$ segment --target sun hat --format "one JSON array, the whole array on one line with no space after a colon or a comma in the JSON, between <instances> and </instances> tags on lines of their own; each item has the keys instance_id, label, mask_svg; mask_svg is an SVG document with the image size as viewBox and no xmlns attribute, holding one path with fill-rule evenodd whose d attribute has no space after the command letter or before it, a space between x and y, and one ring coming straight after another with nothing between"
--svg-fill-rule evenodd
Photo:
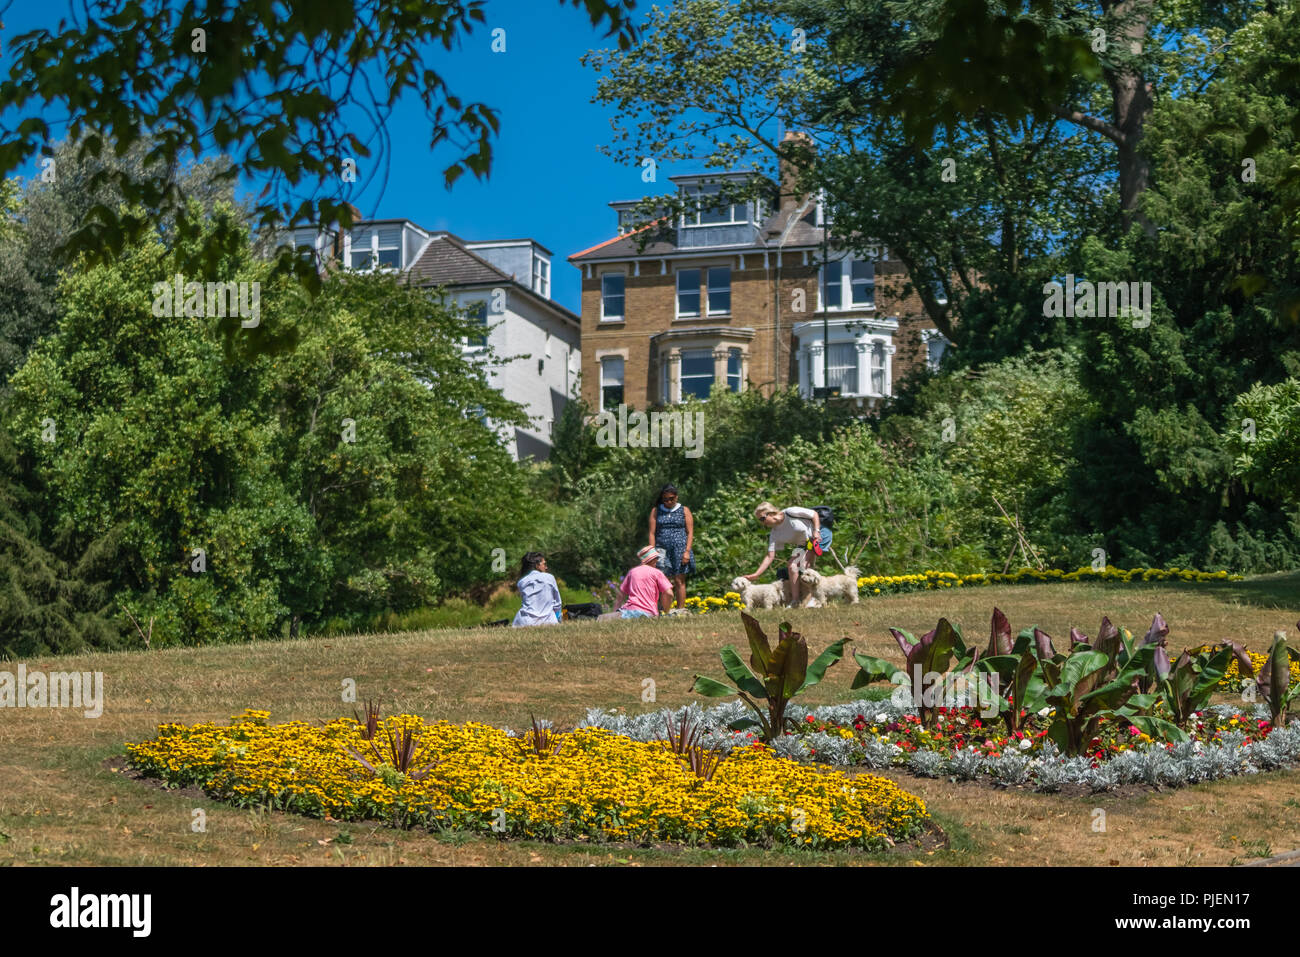
<instances>
[{"instance_id":1,"label":"sun hat","mask_svg":"<svg viewBox=\"0 0 1300 957\"><path fill-rule=\"evenodd\" d=\"M659 561L664 557L665 553L663 549L648 545L637 551L637 556L641 564L650 564Z\"/></svg>"}]
</instances>

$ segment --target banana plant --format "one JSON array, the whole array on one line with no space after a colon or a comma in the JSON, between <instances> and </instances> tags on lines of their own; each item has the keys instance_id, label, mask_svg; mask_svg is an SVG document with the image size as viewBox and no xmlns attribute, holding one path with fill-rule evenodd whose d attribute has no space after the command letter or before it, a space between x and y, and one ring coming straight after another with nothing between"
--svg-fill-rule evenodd
<instances>
[{"instance_id":1,"label":"banana plant","mask_svg":"<svg viewBox=\"0 0 1300 957\"><path fill-rule=\"evenodd\" d=\"M1300 696L1300 683L1290 684L1290 661L1300 662L1300 650L1288 648L1285 631L1278 630L1275 634L1264 664L1261 668L1256 684L1258 690L1269 707L1273 726L1278 728L1286 721L1288 709Z\"/></svg>"},{"instance_id":2,"label":"banana plant","mask_svg":"<svg viewBox=\"0 0 1300 957\"><path fill-rule=\"evenodd\" d=\"M1039 672L1040 655L1046 654L1050 660L1056 655L1049 636L1036 627L1023 630L1013 642L1011 635L1011 626L1004 613L994 607L990 631L990 640L984 655L975 662L975 671L997 675L1000 689L1009 689L1005 697L999 694L995 700L1011 734L1018 731L1023 724L1022 711L1027 715L1044 707L1046 685Z\"/></svg>"},{"instance_id":3,"label":"banana plant","mask_svg":"<svg viewBox=\"0 0 1300 957\"><path fill-rule=\"evenodd\" d=\"M754 717L742 719L729 726L734 730L758 725L763 740L769 743L784 731L787 722L786 711L791 700L823 679L827 669L839 661L851 639L843 638L833 643L809 665L807 644L803 636L793 632L790 623L784 621L779 627L779 636L775 649L757 620L742 611L741 618L744 624L751 652L750 665L746 665L732 644L722 648L721 657L730 685L705 676L696 675L690 690L695 693L716 698L738 695L754 713ZM760 699L766 703L765 709L759 706Z\"/></svg>"},{"instance_id":4,"label":"banana plant","mask_svg":"<svg viewBox=\"0 0 1300 957\"><path fill-rule=\"evenodd\" d=\"M1157 673L1159 696L1176 724L1185 724L1194 713L1203 709L1208 703L1233 659L1238 662L1239 671L1243 678L1251 678L1254 673L1253 663L1241 644L1226 640L1213 648L1193 655L1190 651L1184 651L1173 665L1161 674L1161 662L1158 654L1153 663Z\"/></svg>"},{"instance_id":5,"label":"banana plant","mask_svg":"<svg viewBox=\"0 0 1300 957\"><path fill-rule=\"evenodd\" d=\"M1139 692L1139 683L1148 673L1158 647L1153 643L1135 652L1120 665L1121 652L1109 653L1095 649L1078 650L1062 662L1041 662L1043 673L1050 686L1045 695L1048 706L1055 708L1056 715L1048 730L1048 737L1069 756L1081 755L1105 719L1123 719L1151 736L1176 741L1188 740L1187 734L1171 722L1150 713L1158 699L1157 695Z\"/></svg>"},{"instance_id":6,"label":"banana plant","mask_svg":"<svg viewBox=\"0 0 1300 957\"><path fill-rule=\"evenodd\" d=\"M935 722L938 706L933 697L915 693L923 681L933 681L932 675L941 675L946 682L950 666L955 662L956 670L971 671L979 657L979 650L966 647L959 628L942 617L935 629L924 634L918 639L905 630L890 628L890 632L902 651L905 659L904 670L885 660L858 653L853 656L860 668L851 686L855 690L877 681L893 681L901 684L905 681L912 687L923 727L931 727Z\"/></svg>"}]
</instances>

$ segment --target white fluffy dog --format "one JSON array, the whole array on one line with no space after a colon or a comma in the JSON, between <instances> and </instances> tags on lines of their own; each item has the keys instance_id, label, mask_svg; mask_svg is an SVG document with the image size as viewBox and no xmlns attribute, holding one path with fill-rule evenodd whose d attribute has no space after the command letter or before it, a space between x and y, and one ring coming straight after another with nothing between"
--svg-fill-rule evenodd
<instances>
[{"instance_id":1,"label":"white fluffy dog","mask_svg":"<svg viewBox=\"0 0 1300 957\"><path fill-rule=\"evenodd\" d=\"M845 598L851 603L859 603L858 587L859 569L854 566L848 566L844 574L825 576L813 569L805 569L800 575L800 583L811 591L812 598L820 605L824 605L832 598Z\"/></svg>"},{"instance_id":2,"label":"white fluffy dog","mask_svg":"<svg viewBox=\"0 0 1300 957\"><path fill-rule=\"evenodd\" d=\"M784 580L769 584L757 584L740 575L731 582L731 590L737 592L746 606L747 611L751 611L756 607L763 609L782 607L790 601L789 582Z\"/></svg>"}]
</instances>

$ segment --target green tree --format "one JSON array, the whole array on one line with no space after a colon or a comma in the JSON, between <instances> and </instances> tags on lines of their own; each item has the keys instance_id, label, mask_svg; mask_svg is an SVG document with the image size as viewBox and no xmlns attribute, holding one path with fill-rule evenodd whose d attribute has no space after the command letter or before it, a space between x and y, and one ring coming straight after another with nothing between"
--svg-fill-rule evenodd
<instances>
[{"instance_id":1,"label":"green tree","mask_svg":"<svg viewBox=\"0 0 1300 957\"><path fill-rule=\"evenodd\" d=\"M232 341L222 327L242 320L158 314L160 282L167 285L181 261L153 240L127 249L118 263L69 271L60 290L64 313L56 333L41 342L15 377L7 417L16 442L46 489L35 509L43 525L64 535L63 555L77 555L111 532L121 545L108 585L140 621L153 616L157 644L245 640L293 632L329 617L356 621L375 611L432 603L449 588L485 577L494 547L515 548L530 518L507 453L480 415L507 423L522 418L462 355L461 342L470 325L427 294L388 276L340 277L313 303L296 283L270 279L267 264L253 259L248 245L215 273L222 281L262 283L259 324ZM256 338L300 343L289 353L260 347Z\"/></svg>"},{"instance_id":2,"label":"green tree","mask_svg":"<svg viewBox=\"0 0 1300 957\"><path fill-rule=\"evenodd\" d=\"M53 138L46 116L62 112L82 157L97 158L107 149L126 151L145 138L153 139L152 162L141 171L105 168L92 185L112 184L128 209L98 204L67 241L102 262L170 217L187 245L181 272L208 274L242 242L238 227L216 232L189 211L191 198L175 174L182 158L214 150L233 158L228 177L242 176L266 186L255 207L255 222L268 229L305 222L351 224L351 187L343 175L345 158L358 164L357 182L379 177L379 163L365 164L373 153L386 154L385 122L406 93L418 97L430 126L430 148L446 147L451 153L443 174L448 186L464 173L486 176L499 120L493 108L455 93L437 69L435 50L452 48L485 22L484 0L426 0L397 4L376 0L183 0L89 0L72 21L23 34L10 41L8 74L0 85L0 111L17 121L0 127L0 176L33 162ZM594 27L603 25L625 45L634 33L628 16L635 0L559 0L560 5L585 9ZM285 244L276 263L315 291L320 286L316 270Z\"/></svg>"},{"instance_id":3,"label":"green tree","mask_svg":"<svg viewBox=\"0 0 1300 957\"><path fill-rule=\"evenodd\" d=\"M97 207L117 210L124 198L113 184L117 175L140 179L151 164L152 141L139 139L121 155L111 149L94 158L83 154L79 144L66 140L54 145L51 158L58 173L50 181L36 176L23 183L5 179L0 204L3 211L4 228L0 251L0 389L37 340L53 331L58 318L57 291L60 274L74 262L66 247L67 240ZM217 156L174 172L180 190L195 201L205 216L211 216L219 204L236 205L233 186L228 177L229 162ZM158 236L166 243L175 232L174 219L160 208L148 212L157 218Z\"/></svg>"},{"instance_id":4,"label":"green tree","mask_svg":"<svg viewBox=\"0 0 1300 957\"><path fill-rule=\"evenodd\" d=\"M123 644L106 581L106 569L113 562L112 535L94 543L70 566L42 544L36 501L41 491L25 468L7 432L0 430L0 658L28 657L50 653L74 653L89 647L112 648Z\"/></svg>"},{"instance_id":5,"label":"green tree","mask_svg":"<svg viewBox=\"0 0 1300 957\"><path fill-rule=\"evenodd\" d=\"M1227 433L1229 448L1236 455L1233 471L1251 490L1263 496L1300 505L1300 379L1292 378L1270 386L1258 385L1237 398L1233 408L1233 417L1241 424Z\"/></svg>"},{"instance_id":6,"label":"green tree","mask_svg":"<svg viewBox=\"0 0 1300 957\"><path fill-rule=\"evenodd\" d=\"M833 4L784 0L689 0L650 14L638 44L626 51L596 51L584 60L599 72L597 100L616 110L616 134L605 151L619 161L697 159L710 169L751 168L771 173L779 157L790 160L803 170L799 192L823 192L828 201L835 243L855 249L882 243L903 265L928 314L948 339L977 347L987 336L978 320L965 334L956 328L970 298L984 306L975 315L1007 316L1005 285L1019 298L1055 272L1052 254L1063 236L1094 228L1106 160L1051 117L1022 129L989 113L961 123L923 149L910 139L879 76L911 49L915 38L885 0L856 0ZM1040 306L997 333L1025 344L1063 344L1066 330L1045 328ZM675 197L648 197L640 209L649 220L674 207ZM781 126L811 133L816 151L777 136Z\"/></svg>"}]
</instances>

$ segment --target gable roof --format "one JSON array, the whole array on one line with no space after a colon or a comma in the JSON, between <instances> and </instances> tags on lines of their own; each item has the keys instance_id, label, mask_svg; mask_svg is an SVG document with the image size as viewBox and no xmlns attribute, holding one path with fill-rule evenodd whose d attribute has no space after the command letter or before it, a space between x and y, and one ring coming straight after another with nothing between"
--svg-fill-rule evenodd
<instances>
[{"instance_id":1,"label":"gable roof","mask_svg":"<svg viewBox=\"0 0 1300 957\"><path fill-rule=\"evenodd\" d=\"M555 301L540 295L527 286L468 249L460 237L444 232L434 234L408 272L412 280L421 285L442 285L468 287L495 286L509 286L536 304L550 311L569 324L579 327L580 321L578 316Z\"/></svg>"},{"instance_id":2,"label":"gable roof","mask_svg":"<svg viewBox=\"0 0 1300 957\"><path fill-rule=\"evenodd\" d=\"M471 283L513 282L513 278L467 248L463 240L449 233L440 233L433 235L408 272L413 279L421 283L453 285Z\"/></svg>"}]
</instances>

